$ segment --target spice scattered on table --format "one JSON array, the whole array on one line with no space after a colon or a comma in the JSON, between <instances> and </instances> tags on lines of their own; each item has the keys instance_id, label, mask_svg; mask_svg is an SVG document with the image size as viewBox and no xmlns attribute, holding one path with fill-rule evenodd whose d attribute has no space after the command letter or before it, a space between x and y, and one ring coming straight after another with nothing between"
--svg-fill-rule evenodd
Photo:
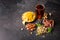
<instances>
[{"instance_id":1,"label":"spice scattered on table","mask_svg":"<svg viewBox=\"0 0 60 40\"><path fill-rule=\"evenodd\" d=\"M50 16L53 14L49 13Z\"/></svg>"},{"instance_id":2,"label":"spice scattered on table","mask_svg":"<svg viewBox=\"0 0 60 40\"><path fill-rule=\"evenodd\" d=\"M20 29L23 30L23 28Z\"/></svg>"},{"instance_id":3,"label":"spice scattered on table","mask_svg":"<svg viewBox=\"0 0 60 40\"><path fill-rule=\"evenodd\" d=\"M31 35L33 32L30 32Z\"/></svg>"},{"instance_id":4,"label":"spice scattered on table","mask_svg":"<svg viewBox=\"0 0 60 40\"><path fill-rule=\"evenodd\" d=\"M45 35L42 35L43 38L45 38Z\"/></svg>"}]
</instances>

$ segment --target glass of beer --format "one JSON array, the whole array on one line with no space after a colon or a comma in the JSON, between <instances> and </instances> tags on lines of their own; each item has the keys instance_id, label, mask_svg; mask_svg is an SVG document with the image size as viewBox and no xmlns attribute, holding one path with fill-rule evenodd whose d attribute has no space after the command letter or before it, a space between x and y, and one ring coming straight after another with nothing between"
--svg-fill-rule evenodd
<instances>
[{"instance_id":1,"label":"glass of beer","mask_svg":"<svg viewBox=\"0 0 60 40\"><path fill-rule=\"evenodd\" d=\"M44 13L44 6L39 4L37 5L36 6L36 11L38 20L39 19L41 19Z\"/></svg>"}]
</instances>

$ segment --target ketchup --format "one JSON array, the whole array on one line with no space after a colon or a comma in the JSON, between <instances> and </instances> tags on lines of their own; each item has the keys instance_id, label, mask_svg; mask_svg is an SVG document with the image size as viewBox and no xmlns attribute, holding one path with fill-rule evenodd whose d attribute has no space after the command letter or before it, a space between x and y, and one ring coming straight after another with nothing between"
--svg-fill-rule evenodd
<instances>
[{"instance_id":1,"label":"ketchup","mask_svg":"<svg viewBox=\"0 0 60 40\"><path fill-rule=\"evenodd\" d=\"M37 5L36 7L37 19L41 19L44 13L44 7L41 5Z\"/></svg>"}]
</instances>

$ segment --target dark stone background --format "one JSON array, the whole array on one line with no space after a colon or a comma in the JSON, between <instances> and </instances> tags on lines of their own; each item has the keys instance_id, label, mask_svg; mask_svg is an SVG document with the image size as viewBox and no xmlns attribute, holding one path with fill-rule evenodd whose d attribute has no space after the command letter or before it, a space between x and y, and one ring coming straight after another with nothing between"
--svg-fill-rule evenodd
<instances>
[{"instance_id":1,"label":"dark stone background","mask_svg":"<svg viewBox=\"0 0 60 40\"><path fill-rule=\"evenodd\" d=\"M0 40L60 40L60 0L0 0ZM30 11L35 11L35 8L36 4L44 4L45 6L45 11L49 13L52 13L53 17L52 15L52 19L56 20L55 21L55 27L53 32L45 35L45 38L44 38L41 36L36 36L33 32L32 36L29 32L29 30L28 32L22 24L21 16L23 12L24 13L26 11L32 10ZM24 28L23 32L22 30L21 32L20 28Z\"/></svg>"}]
</instances>

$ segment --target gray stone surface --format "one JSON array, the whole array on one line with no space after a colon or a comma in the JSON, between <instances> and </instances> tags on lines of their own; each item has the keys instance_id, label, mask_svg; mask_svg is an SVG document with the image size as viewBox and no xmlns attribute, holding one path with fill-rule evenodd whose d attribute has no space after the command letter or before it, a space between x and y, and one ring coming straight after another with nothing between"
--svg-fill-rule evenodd
<instances>
[{"instance_id":1,"label":"gray stone surface","mask_svg":"<svg viewBox=\"0 0 60 40\"><path fill-rule=\"evenodd\" d=\"M60 11L60 8L59 7L60 5L59 4L58 1L57 2L55 1L52 2L51 1L50 2L48 0L0 0L0 40L60 40L59 36L60 37L59 35L60 35L60 27L59 26L60 26L59 24L60 24L59 21L60 21L60 14L59 14L60 12L59 12ZM25 29L24 25L22 24L21 15L22 15L22 13L24 13L25 11L30 11L31 10L31 11L35 11L35 6L36 6L36 4L44 4L46 6L46 10L45 11L49 13L51 12L53 15L52 17L55 21L56 23L54 31L51 33L50 34L46 34L46 37L44 38L42 36L36 36L34 32L32 35L29 33L30 32ZM19 29L24 28L22 31ZM56 3L57 3L57 4Z\"/></svg>"}]
</instances>

